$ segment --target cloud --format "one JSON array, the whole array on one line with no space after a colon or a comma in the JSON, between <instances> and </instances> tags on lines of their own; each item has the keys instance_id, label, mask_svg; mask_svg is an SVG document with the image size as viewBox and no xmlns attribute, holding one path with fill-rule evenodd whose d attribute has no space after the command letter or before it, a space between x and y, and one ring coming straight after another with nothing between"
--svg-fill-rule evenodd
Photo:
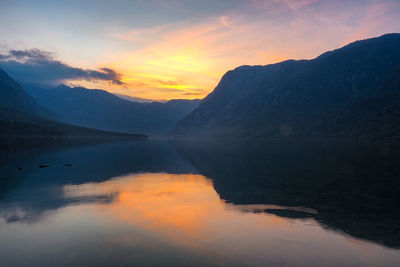
<instances>
[{"instance_id":1,"label":"cloud","mask_svg":"<svg viewBox=\"0 0 400 267\"><path fill-rule=\"evenodd\" d=\"M102 0L96 1L96 8L92 8L90 0L72 1L50 1L45 10L32 1L9 1L11 6L25 2L17 7L18 13L5 11L0 21L11 27L0 27L0 36L7 36L7 42L0 40L0 65L19 80L45 80L50 82L64 80L77 86L106 89L111 92L152 99L191 98L191 94L207 95L218 83L224 73L241 65L265 65L289 59L313 58L326 51L337 48L356 40L377 36L389 32L398 32L400 0L377 0L334 1L328 0L186 0L152 0L122 1L115 9L110 1ZM54 54L38 50L8 51L10 46L14 49L26 47L41 47L46 50L55 48L60 58L67 59L70 65L82 67L75 68L56 60ZM109 67L101 69L84 69L81 64L93 62ZM52 15L59 9L63 10L63 17L54 21ZM29 18L30 23L24 23Z\"/></svg>"},{"instance_id":2,"label":"cloud","mask_svg":"<svg viewBox=\"0 0 400 267\"><path fill-rule=\"evenodd\" d=\"M117 85L125 85L121 80L121 74L110 68L102 68L94 70L90 69L84 69L70 66L67 64L56 59L54 54L50 52L37 49L31 49L29 50L10 50L4 54L0 54L0 67L2 68L19 81L24 82L50 84L55 84L66 81L71 80L100 81L105 81Z\"/></svg>"},{"instance_id":3,"label":"cloud","mask_svg":"<svg viewBox=\"0 0 400 267\"><path fill-rule=\"evenodd\" d=\"M197 94L204 98L217 84L220 78L226 71L241 65L265 65L291 59L311 59L326 51L338 48L355 40L378 36L392 30L390 25L398 25L399 18L389 14L391 10L397 10L400 3L389 0L383 4L372 1L354 1L350 4L346 2L323 0L253 0L242 1L240 6L200 19L194 17L187 20L148 28L133 27L114 28L112 33L108 32L108 37L112 38L128 47L119 57L108 61L124 73L124 81L129 84L141 82L140 86L131 86L131 93L142 98L162 99L188 97Z\"/></svg>"},{"instance_id":4,"label":"cloud","mask_svg":"<svg viewBox=\"0 0 400 267\"><path fill-rule=\"evenodd\" d=\"M284 1L289 8L293 11L296 11L301 8L309 5L319 1L320 0L284 0Z\"/></svg>"},{"instance_id":5,"label":"cloud","mask_svg":"<svg viewBox=\"0 0 400 267\"><path fill-rule=\"evenodd\" d=\"M157 83L164 85L168 85L173 86L178 85L182 83L182 81L166 80L168 81L160 80L156 80Z\"/></svg>"},{"instance_id":6,"label":"cloud","mask_svg":"<svg viewBox=\"0 0 400 267\"><path fill-rule=\"evenodd\" d=\"M183 95L188 96L201 96L199 97L203 96L203 93L199 92L186 92L184 93L183 94Z\"/></svg>"}]
</instances>

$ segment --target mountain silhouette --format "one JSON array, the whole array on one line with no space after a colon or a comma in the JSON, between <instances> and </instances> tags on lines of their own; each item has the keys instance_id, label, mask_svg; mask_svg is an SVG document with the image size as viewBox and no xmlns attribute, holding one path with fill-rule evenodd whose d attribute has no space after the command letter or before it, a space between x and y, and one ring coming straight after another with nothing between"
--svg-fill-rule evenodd
<instances>
[{"instance_id":1,"label":"mountain silhouette","mask_svg":"<svg viewBox=\"0 0 400 267\"><path fill-rule=\"evenodd\" d=\"M101 131L84 127L80 127L57 122L49 119L49 117L54 116L51 112L47 110L40 105L27 93L23 87L10 77L7 73L0 69L0 136L87 136L99 136L118 137L141 138L145 138L145 135L135 134L129 134Z\"/></svg>"},{"instance_id":2,"label":"mountain silhouette","mask_svg":"<svg viewBox=\"0 0 400 267\"><path fill-rule=\"evenodd\" d=\"M388 34L380 37L356 42L339 49L325 53L313 60L290 60L266 66L242 66L226 73L214 91L208 95L194 111L178 123L172 134L177 135L207 135L261 137L280 137L284 136L303 137L394 137L400 137L400 34Z\"/></svg>"},{"instance_id":3,"label":"mountain silhouette","mask_svg":"<svg viewBox=\"0 0 400 267\"><path fill-rule=\"evenodd\" d=\"M201 100L171 100L165 103L156 102L148 103L141 103L129 101L103 90L93 89L88 89L81 87L69 87L65 85L61 85L55 88L46 89L36 86L31 86L27 87L28 92L43 106L49 110L54 114L54 119L66 123L104 130L110 131L134 133L139 132L154 135L162 135L173 129L178 121L195 109Z\"/></svg>"},{"instance_id":4,"label":"mountain silhouette","mask_svg":"<svg viewBox=\"0 0 400 267\"><path fill-rule=\"evenodd\" d=\"M5 72L0 69L0 106L2 110L7 109L16 111L21 112L29 113L42 114L46 113L45 109L38 104L22 87Z\"/></svg>"}]
</instances>

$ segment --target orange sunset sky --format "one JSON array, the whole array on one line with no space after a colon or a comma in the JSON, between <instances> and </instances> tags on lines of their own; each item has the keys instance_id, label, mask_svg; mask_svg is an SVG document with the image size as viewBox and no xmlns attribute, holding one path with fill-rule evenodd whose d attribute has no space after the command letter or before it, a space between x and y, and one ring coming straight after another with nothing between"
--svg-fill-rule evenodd
<instances>
[{"instance_id":1,"label":"orange sunset sky","mask_svg":"<svg viewBox=\"0 0 400 267\"><path fill-rule=\"evenodd\" d=\"M0 1L0 25L9 25L0 29L0 54L7 55L11 50L47 52L48 57L38 59L15 57L11 59L18 63L44 67L49 61L55 66L57 62L71 68L87 71L107 68L113 71L113 79L107 77L97 78L97 73L87 76L78 74L68 75L61 70L50 77L43 77L41 81L54 84L65 83L76 86L104 89L114 93L149 99L162 100L177 98L202 98L211 92L225 72L241 65L265 65L289 59L310 59L328 50L334 49L359 39L369 38L387 33L400 31L400 0L358 0L338 1L316 0L261 0L179 1L175 0L97 1L32 1ZM4 64L11 64L9 57ZM27 78L26 82L34 81Z\"/></svg>"}]
</instances>

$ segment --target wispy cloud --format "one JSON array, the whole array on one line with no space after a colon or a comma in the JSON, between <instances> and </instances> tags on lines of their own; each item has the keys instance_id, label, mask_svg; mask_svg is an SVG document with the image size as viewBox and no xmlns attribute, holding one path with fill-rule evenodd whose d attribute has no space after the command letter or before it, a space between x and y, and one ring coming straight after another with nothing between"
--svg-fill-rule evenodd
<instances>
[{"instance_id":1,"label":"wispy cloud","mask_svg":"<svg viewBox=\"0 0 400 267\"><path fill-rule=\"evenodd\" d=\"M0 11L0 23L11 27L0 27L0 51L5 49L1 39L7 37L7 43L19 51L0 54L0 63L9 68L22 79L54 81L67 80L75 84L92 88L96 87L137 97L159 99L203 97L212 90L226 71L241 65L265 65L292 58L297 59L312 58L326 51L340 47L353 41L400 31L400 2L396 0L358 0L348 1L314 0L147 0L117 1L97 0L95 7L90 0L71 1L64 0L47 2L43 9L43 1L8 1ZM61 60L57 60L53 53L23 49L27 47L39 47L56 52ZM64 15L54 19L55 14L62 9ZM11 12L14 8L19 13Z\"/></svg>"},{"instance_id":2,"label":"wispy cloud","mask_svg":"<svg viewBox=\"0 0 400 267\"><path fill-rule=\"evenodd\" d=\"M330 4L322 0L279 0L267 1L253 0L250 4L244 5L239 9L231 9L218 16L211 16L202 20L193 19L166 25L143 29L135 28L125 31L115 31L112 37L132 45L139 45L136 49L126 52L111 64L123 72L126 84L142 82L140 90L147 97L158 98L168 98L168 94L178 97L184 95L198 94L203 97L214 88L223 74L228 70L244 64L255 65L262 65L279 62L291 58L298 59L315 57L327 50L338 48L362 27L361 22L370 25L376 18L366 16L367 10L372 7L368 3L361 7L345 8L337 4ZM373 37L377 32L362 33L366 37ZM137 94L140 88L132 88L132 94ZM174 84L164 81L176 81ZM171 87L175 90L165 90ZM356 9L360 12L355 15ZM329 12L333 10L338 12Z\"/></svg>"},{"instance_id":3,"label":"wispy cloud","mask_svg":"<svg viewBox=\"0 0 400 267\"><path fill-rule=\"evenodd\" d=\"M23 82L27 82L49 84L53 84L63 82L69 80L102 81L106 81L116 85L125 85L121 80L121 74L110 68L100 68L95 70L73 67L56 59L53 53L46 51L35 49L29 50L10 50L4 54L0 54L0 67L5 69L16 79Z\"/></svg>"}]
</instances>

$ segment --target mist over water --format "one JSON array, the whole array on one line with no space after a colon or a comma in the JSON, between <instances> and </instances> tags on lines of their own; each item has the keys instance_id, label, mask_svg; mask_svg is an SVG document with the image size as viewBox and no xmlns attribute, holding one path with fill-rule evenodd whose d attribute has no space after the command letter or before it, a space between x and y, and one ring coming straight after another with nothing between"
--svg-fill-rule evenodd
<instances>
[{"instance_id":1,"label":"mist over water","mask_svg":"<svg viewBox=\"0 0 400 267\"><path fill-rule=\"evenodd\" d=\"M295 143L287 141L252 142L206 141L127 141L103 143L76 141L53 143L40 142L2 143L0 149L0 256L3 266L100 266L150 265L161 266L310 266L397 266L400 262L400 216L398 212L400 181L400 150L397 144L305 141Z\"/></svg>"}]
</instances>

